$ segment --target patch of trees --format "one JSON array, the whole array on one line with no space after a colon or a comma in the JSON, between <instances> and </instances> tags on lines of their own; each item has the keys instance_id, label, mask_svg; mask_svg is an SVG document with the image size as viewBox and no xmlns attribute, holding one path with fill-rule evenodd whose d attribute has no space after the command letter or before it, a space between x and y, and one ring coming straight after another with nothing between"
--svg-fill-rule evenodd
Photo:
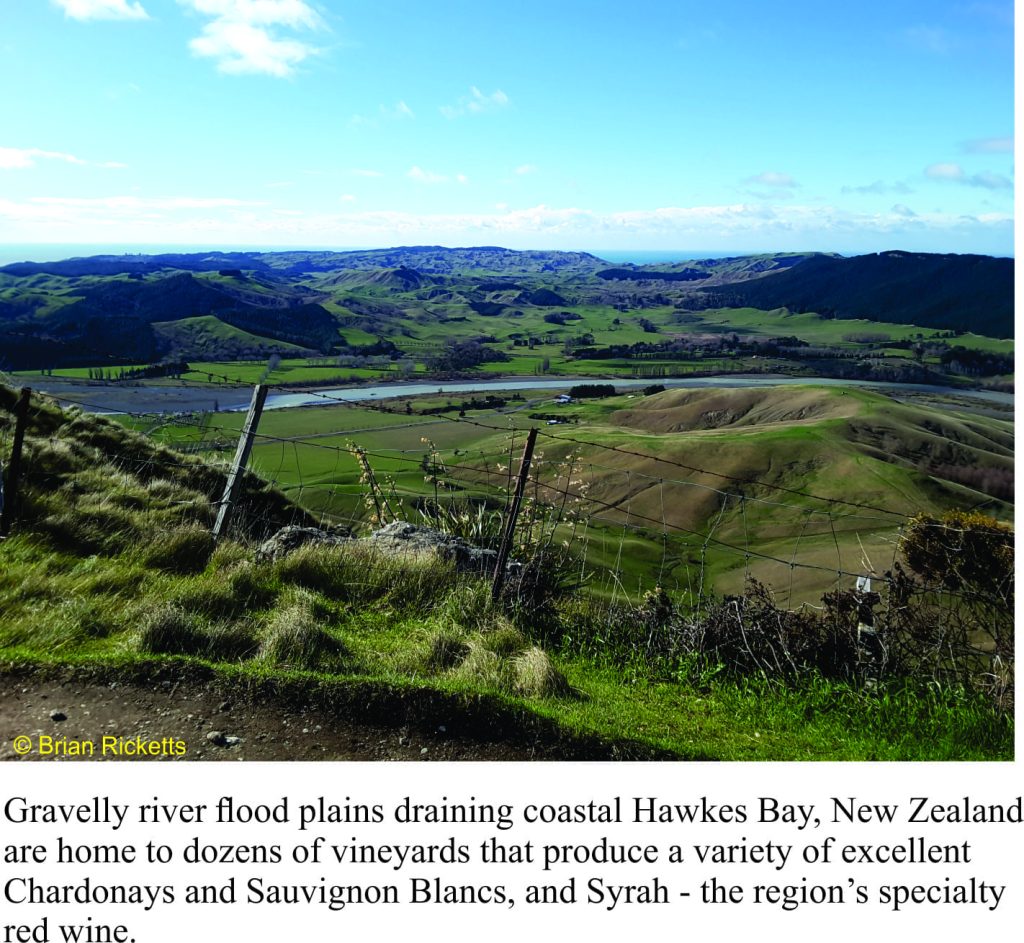
<instances>
[{"instance_id":1,"label":"patch of trees","mask_svg":"<svg viewBox=\"0 0 1024 943\"><path fill-rule=\"evenodd\" d=\"M940 362L951 372L961 375L978 377L1012 373L1014 369L1014 357L1010 355L955 346L942 351Z\"/></svg>"},{"instance_id":2,"label":"patch of trees","mask_svg":"<svg viewBox=\"0 0 1024 943\"><path fill-rule=\"evenodd\" d=\"M88 378L96 380L104 380L129 381L145 379L171 377L177 378L191 370L189 363L181 360L160 363L138 368L114 368L90 367L88 371Z\"/></svg>"},{"instance_id":3,"label":"patch of trees","mask_svg":"<svg viewBox=\"0 0 1024 943\"><path fill-rule=\"evenodd\" d=\"M610 384L582 384L571 387L569 391L569 396L577 399L590 398L602 398L612 396L617 394L616 388Z\"/></svg>"},{"instance_id":4,"label":"patch of trees","mask_svg":"<svg viewBox=\"0 0 1024 943\"><path fill-rule=\"evenodd\" d=\"M425 408L419 411L421 415L439 415L447 412L456 411L463 415L467 410L498 409L505 407L508 401L500 397L489 394L483 398L476 397L467 400L463 400L457 404L449 400L445 405Z\"/></svg>"},{"instance_id":5,"label":"patch of trees","mask_svg":"<svg viewBox=\"0 0 1024 943\"><path fill-rule=\"evenodd\" d=\"M487 362L503 362L511 359L505 353L486 346L474 340L451 340L439 351L433 352L426 357L426 366L428 371L436 373L456 372L477 367Z\"/></svg>"},{"instance_id":6,"label":"patch of trees","mask_svg":"<svg viewBox=\"0 0 1024 943\"><path fill-rule=\"evenodd\" d=\"M495 317L501 315L505 306L499 303L488 301L470 301L469 306L474 312L482 316L489 317Z\"/></svg>"},{"instance_id":7,"label":"patch of trees","mask_svg":"<svg viewBox=\"0 0 1024 943\"><path fill-rule=\"evenodd\" d=\"M1010 502L1014 501L1014 473L1012 469L1002 468L968 466L956 464L929 465L925 470L930 475L963 485L998 499Z\"/></svg>"},{"instance_id":8,"label":"patch of trees","mask_svg":"<svg viewBox=\"0 0 1024 943\"><path fill-rule=\"evenodd\" d=\"M842 341L850 343L873 344L890 344L892 339L890 335L885 333L859 332L853 332L842 335Z\"/></svg>"},{"instance_id":9,"label":"patch of trees","mask_svg":"<svg viewBox=\"0 0 1024 943\"><path fill-rule=\"evenodd\" d=\"M549 312L543 316L543 320L548 323L564 325L570 321L582 320L582 315L569 311L562 311L558 312Z\"/></svg>"},{"instance_id":10,"label":"patch of trees","mask_svg":"<svg viewBox=\"0 0 1024 943\"><path fill-rule=\"evenodd\" d=\"M394 343L386 338L379 336L373 344L361 345L353 345L343 342L337 349L337 354L341 356L386 357L391 360L400 359L403 355L402 351L398 349Z\"/></svg>"}]
</instances>

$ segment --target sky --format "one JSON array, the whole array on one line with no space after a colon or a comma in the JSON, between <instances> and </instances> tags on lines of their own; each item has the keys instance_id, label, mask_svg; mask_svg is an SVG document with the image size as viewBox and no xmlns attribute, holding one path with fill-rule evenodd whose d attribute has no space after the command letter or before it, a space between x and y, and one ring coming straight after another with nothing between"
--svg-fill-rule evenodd
<instances>
[{"instance_id":1,"label":"sky","mask_svg":"<svg viewBox=\"0 0 1024 943\"><path fill-rule=\"evenodd\" d=\"M514 3L444 0L5 0L0 25L0 244L50 243L335 248L430 244L590 250L677 250L691 254L819 250L852 254L892 249L1013 255L1013 4L1007 0L861 0L857 3L660 0L518 0Z\"/></svg>"}]
</instances>

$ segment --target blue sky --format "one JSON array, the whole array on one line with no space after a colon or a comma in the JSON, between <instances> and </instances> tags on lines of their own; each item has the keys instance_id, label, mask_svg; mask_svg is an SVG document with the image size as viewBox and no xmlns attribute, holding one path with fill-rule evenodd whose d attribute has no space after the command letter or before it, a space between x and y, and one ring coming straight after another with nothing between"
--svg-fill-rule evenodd
<instances>
[{"instance_id":1,"label":"blue sky","mask_svg":"<svg viewBox=\"0 0 1024 943\"><path fill-rule=\"evenodd\" d=\"M0 135L0 243L62 243L344 247L429 243L577 249L676 249L698 253L813 249L855 253L893 248L1002 254L1013 253L1013 4L1004 0L813 2L518 0L515 4L464 0L6 0L0 27L0 85L6 92Z\"/></svg>"}]
</instances>

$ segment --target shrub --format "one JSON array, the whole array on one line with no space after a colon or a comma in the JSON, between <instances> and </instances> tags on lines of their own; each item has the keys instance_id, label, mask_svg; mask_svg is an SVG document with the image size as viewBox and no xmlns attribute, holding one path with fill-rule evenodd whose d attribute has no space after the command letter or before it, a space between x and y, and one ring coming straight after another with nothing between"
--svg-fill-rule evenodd
<instances>
[{"instance_id":1,"label":"shrub","mask_svg":"<svg viewBox=\"0 0 1024 943\"><path fill-rule=\"evenodd\" d=\"M937 518L921 514L911 520L902 538L901 549L909 567L924 578L939 584L947 589L973 591L1012 605L1014 590L1014 541L1012 529L978 512L951 511Z\"/></svg>"}]
</instances>

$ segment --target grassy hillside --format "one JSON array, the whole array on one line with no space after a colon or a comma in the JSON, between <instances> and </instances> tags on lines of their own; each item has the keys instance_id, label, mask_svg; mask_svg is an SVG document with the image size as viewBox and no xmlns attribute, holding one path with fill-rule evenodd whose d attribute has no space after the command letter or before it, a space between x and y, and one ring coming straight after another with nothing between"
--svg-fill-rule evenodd
<instances>
[{"instance_id":1,"label":"grassy hillside","mask_svg":"<svg viewBox=\"0 0 1024 943\"><path fill-rule=\"evenodd\" d=\"M634 599L658 583L686 597L704 585L718 592L740 592L748 574L780 589L786 602L814 602L837 583L836 573L882 572L891 565L899 528L909 515L982 505L1002 520L1012 517L1013 421L979 415L949 401L941 407L899 402L878 393L841 388L804 387L666 391L649 397L636 392L555 407L549 395L529 394L501 410L470 408L459 422L459 397L434 396L390 403L391 414L373 407L343 406L266 412L252 458L253 466L313 513L343 522L365 514L361 467L347 450L353 443L369 451L373 471L394 490L414 519L436 492L423 463L441 468L441 501L457 505L471 498L500 507L528 426L542 428L534 471L540 500L583 510L587 523L583 541L594 591ZM219 454L231 451L243 416L220 414L202 426L161 421L153 434ZM455 399L446 418L423 413Z\"/></svg>"},{"instance_id":2,"label":"grassy hillside","mask_svg":"<svg viewBox=\"0 0 1024 943\"><path fill-rule=\"evenodd\" d=\"M815 312L838 318L862 318L968 331L1001 338L1013 337L1013 260L971 255L942 255L894 251L848 258L817 256L774 276L708 291L713 304L732 307L752 307L766 309L786 307L799 312Z\"/></svg>"},{"instance_id":3,"label":"grassy hillside","mask_svg":"<svg viewBox=\"0 0 1024 943\"><path fill-rule=\"evenodd\" d=\"M215 358L238 360L268 357L274 354L285 356L308 356L316 352L298 345L259 336L225 323L211 315L166 322L154 322L152 328L162 346L166 348L168 358L176 360L203 361Z\"/></svg>"},{"instance_id":4,"label":"grassy hillside","mask_svg":"<svg viewBox=\"0 0 1024 943\"><path fill-rule=\"evenodd\" d=\"M496 609L489 606L487 581L432 559L379 556L357 540L337 547L312 547L271 561L254 552L259 537L286 522L309 523L308 516L254 476L247 476L245 496L233 536L214 547L207 530L224 474L223 466L161 446L113 422L35 402L31 416L16 531L0 544L0 663L26 670L95 665L107 676L137 677L202 664L223 679L263 686L279 677L283 686L305 685L320 692L356 692L362 704L382 703L403 717L427 701L459 730L484 711L494 718L490 734L541 721L567 741L590 738L606 745L607 755L737 759L838 758L955 758L1008 756L1012 751L1012 724L972 696L901 683L886 684L884 697L814 672L786 681L769 682L680 656L643 657L632 636L661 611L650 600L614 610L550 583L533 583L535 596ZM8 458L13 392L0 386L0 457ZM599 648L580 645L580 639L604 637Z\"/></svg>"},{"instance_id":5,"label":"grassy hillside","mask_svg":"<svg viewBox=\"0 0 1024 943\"><path fill-rule=\"evenodd\" d=\"M353 346L373 346L381 335L397 347L396 355L443 374L431 364L450 341L479 342L495 357L510 357L510 373L618 374L653 370L655 374L776 370L826 376L836 365L873 371L881 366L914 380L913 343L921 345L916 354L933 372L941 362L942 344L1005 353L1008 345L992 339L1012 336L1012 262L1000 259L896 253L847 259L811 252L690 261L653 267L609 266L588 253L515 251L493 247L456 248L426 246L352 252L210 253L112 257L18 264L0 269L0 367L15 368L107 367L165 359L190 346L171 333L170 323L209 317L267 341L240 347L238 335L205 329L198 348L203 360L259 358L278 341L330 356L353 355ZM816 355L791 348L782 358L754 348L722 350L724 337L795 339L804 346L836 348ZM1002 376L1013 369L1005 359L960 370L970 376ZM618 349L603 358L573 353L586 347ZM935 338L937 331L968 331L968 337ZM641 347L660 344L660 358ZM955 370L936 374L945 383Z\"/></svg>"}]
</instances>

